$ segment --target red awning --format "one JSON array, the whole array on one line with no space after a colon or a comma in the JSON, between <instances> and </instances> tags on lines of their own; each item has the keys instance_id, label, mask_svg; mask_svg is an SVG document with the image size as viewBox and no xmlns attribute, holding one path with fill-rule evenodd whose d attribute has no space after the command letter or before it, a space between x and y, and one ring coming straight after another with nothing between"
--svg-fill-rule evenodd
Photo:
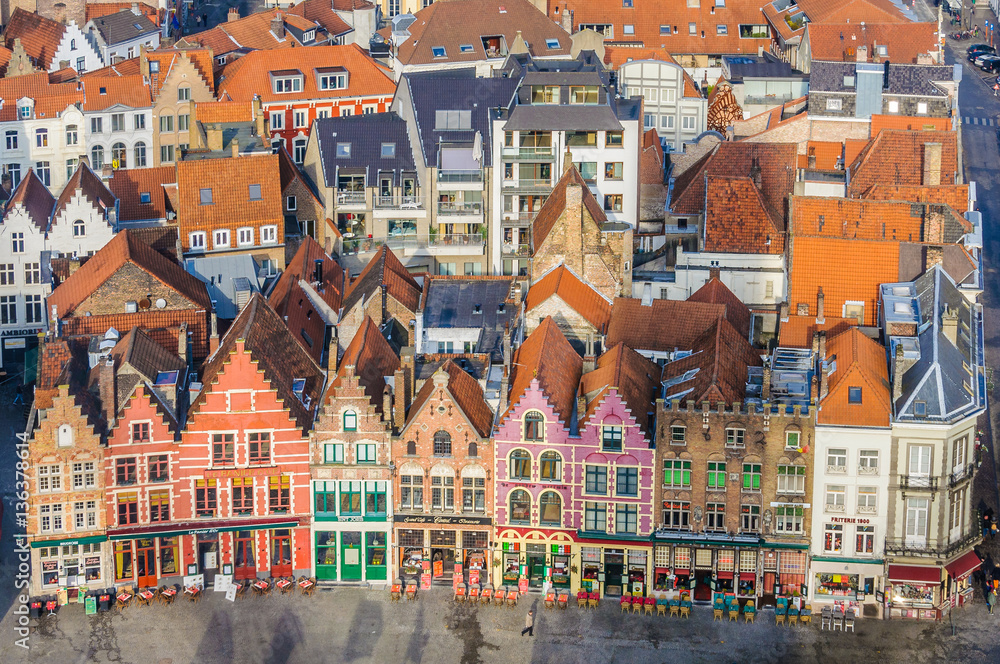
<instances>
[{"instance_id":1,"label":"red awning","mask_svg":"<svg viewBox=\"0 0 1000 664\"><path fill-rule=\"evenodd\" d=\"M734 573L726 571L720 571L716 573L718 579L733 579Z\"/></svg>"},{"instance_id":2,"label":"red awning","mask_svg":"<svg viewBox=\"0 0 1000 664\"><path fill-rule=\"evenodd\" d=\"M888 578L890 582L908 583L926 585L930 584L935 585L941 582L940 568L936 566L891 565L889 564L888 574Z\"/></svg>"},{"instance_id":3,"label":"red awning","mask_svg":"<svg viewBox=\"0 0 1000 664\"><path fill-rule=\"evenodd\" d=\"M750 581L756 578L756 573L740 572L739 577L741 581Z\"/></svg>"},{"instance_id":4,"label":"red awning","mask_svg":"<svg viewBox=\"0 0 1000 664\"><path fill-rule=\"evenodd\" d=\"M974 551L970 551L959 558L947 565L946 569L949 575L957 579L963 578L981 566L982 562L978 557Z\"/></svg>"}]
</instances>

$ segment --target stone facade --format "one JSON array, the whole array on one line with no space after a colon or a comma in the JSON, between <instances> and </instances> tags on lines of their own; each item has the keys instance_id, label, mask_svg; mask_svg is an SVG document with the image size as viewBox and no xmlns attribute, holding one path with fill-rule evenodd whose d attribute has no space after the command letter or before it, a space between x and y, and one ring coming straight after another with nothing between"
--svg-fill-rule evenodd
<instances>
[{"instance_id":1,"label":"stone facade","mask_svg":"<svg viewBox=\"0 0 1000 664\"><path fill-rule=\"evenodd\" d=\"M547 317L551 317L566 338L578 353L582 355L586 352L588 338L594 339L596 352L600 350L604 331L598 330L595 325L569 305L557 294L553 294L541 303L537 305L525 314L524 321L525 328L524 333L525 337L529 336Z\"/></svg>"},{"instance_id":2,"label":"stone facade","mask_svg":"<svg viewBox=\"0 0 1000 664\"><path fill-rule=\"evenodd\" d=\"M378 327L382 327L389 319L395 319L400 330L410 330L410 321L415 320L417 315L396 299L386 292L385 286L379 286L371 296L359 300L357 304L348 311L343 311L338 327L338 339L342 345L339 351L343 352L354 337L367 315L371 317ZM410 341L408 337L401 342L407 345Z\"/></svg>"},{"instance_id":3,"label":"stone facade","mask_svg":"<svg viewBox=\"0 0 1000 664\"><path fill-rule=\"evenodd\" d=\"M155 92L152 112L153 152L147 163L156 166L173 163L181 158L179 152L194 141L189 129L180 130L180 116L187 115L190 123L190 102L196 103L214 101L215 97L210 82L206 81L182 49L171 63L168 71L150 72L150 59L143 52L140 58L140 69L142 74L151 80ZM161 117L171 117L168 127L161 131ZM188 92L178 95L179 88L187 88ZM163 68L163 64L158 62L156 66Z\"/></svg>"}]
</instances>

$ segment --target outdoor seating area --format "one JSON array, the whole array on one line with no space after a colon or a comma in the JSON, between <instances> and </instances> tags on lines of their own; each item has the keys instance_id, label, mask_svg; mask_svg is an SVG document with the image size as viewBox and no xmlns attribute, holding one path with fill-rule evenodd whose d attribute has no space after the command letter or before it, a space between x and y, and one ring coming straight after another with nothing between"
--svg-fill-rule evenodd
<instances>
[{"instance_id":1,"label":"outdoor seating area","mask_svg":"<svg viewBox=\"0 0 1000 664\"><path fill-rule=\"evenodd\" d=\"M849 629L853 634L855 625L856 614L853 608L849 608L845 611L839 607L824 606L821 611L821 630L842 631L846 631Z\"/></svg>"},{"instance_id":2,"label":"outdoor seating area","mask_svg":"<svg viewBox=\"0 0 1000 664\"><path fill-rule=\"evenodd\" d=\"M778 597L775 609L775 620L777 625L787 624L789 626L793 626L799 623L806 624L811 624L811 616L812 612L811 605L807 604L803 605L801 609L795 602L790 603L788 597ZM825 617L827 608L823 608Z\"/></svg>"}]
</instances>

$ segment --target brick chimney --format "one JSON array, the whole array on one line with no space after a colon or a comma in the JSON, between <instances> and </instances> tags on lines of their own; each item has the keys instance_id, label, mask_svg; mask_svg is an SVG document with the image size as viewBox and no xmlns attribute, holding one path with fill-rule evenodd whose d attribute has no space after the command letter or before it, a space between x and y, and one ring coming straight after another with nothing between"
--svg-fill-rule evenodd
<instances>
[{"instance_id":1,"label":"brick chimney","mask_svg":"<svg viewBox=\"0 0 1000 664\"><path fill-rule=\"evenodd\" d=\"M382 407L383 419L391 421L394 412L393 403L394 402L392 388L387 384L385 384L383 392L383 402Z\"/></svg>"},{"instance_id":2,"label":"brick chimney","mask_svg":"<svg viewBox=\"0 0 1000 664\"><path fill-rule=\"evenodd\" d=\"M577 401L577 421L579 422L583 420L586 414L587 408L587 403L586 396L582 389L582 384L578 392Z\"/></svg>"},{"instance_id":3,"label":"brick chimney","mask_svg":"<svg viewBox=\"0 0 1000 664\"><path fill-rule=\"evenodd\" d=\"M338 353L339 345L335 327L334 326L328 346L326 367L327 371L327 380L328 384L334 380L338 370Z\"/></svg>"},{"instance_id":4,"label":"brick chimney","mask_svg":"<svg viewBox=\"0 0 1000 664\"><path fill-rule=\"evenodd\" d=\"M928 245L925 249L925 271L930 270L933 266L942 264L943 260L943 246L937 245Z\"/></svg>"},{"instance_id":5,"label":"brick chimney","mask_svg":"<svg viewBox=\"0 0 1000 664\"><path fill-rule=\"evenodd\" d=\"M210 337L209 341L210 345L209 347L210 355L215 353L219 347L219 339L217 327L218 326L216 313L214 311L211 313L210 328Z\"/></svg>"},{"instance_id":6,"label":"brick chimney","mask_svg":"<svg viewBox=\"0 0 1000 664\"><path fill-rule=\"evenodd\" d=\"M403 368L399 368L394 373L395 392L394 404L394 408L391 414L391 420L389 411L384 412L387 423L391 421L396 431L401 430L405 423L406 413L409 404L406 393L407 385L407 380L406 373Z\"/></svg>"},{"instance_id":7,"label":"brick chimney","mask_svg":"<svg viewBox=\"0 0 1000 664\"><path fill-rule=\"evenodd\" d=\"M186 322L182 322L179 329L178 336L178 355L186 364L188 360L187 349L187 338L188 326Z\"/></svg>"},{"instance_id":8,"label":"brick chimney","mask_svg":"<svg viewBox=\"0 0 1000 664\"><path fill-rule=\"evenodd\" d=\"M903 349L902 344L897 344L894 356L894 361L892 366L893 372L893 379L892 383L893 393L893 404L902 397L902 389L903 375L905 370L904 366Z\"/></svg>"},{"instance_id":9,"label":"brick chimney","mask_svg":"<svg viewBox=\"0 0 1000 664\"><path fill-rule=\"evenodd\" d=\"M762 390L762 399L769 402L771 394L771 377L772 371L769 363L763 367Z\"/></svg>"},{"instance_id":10,"label":"brick chimney","mask_svg":"<svg viewBox=\"0 0 1000 664\"><path fill-rule=\"evenodd\" d=\"M501 379L499 411L502 415L507 409L509 398L509 367L504 365Z\"/></svg>"},{"instance_id":11,"label":"brick chimney","mask_svg":"<svg viewBox=\"0 0 1000 664\"><path fill-rule=\"evenodd\" d=\"M573 11L568 9L564 6L560 19L561 27L569 34L573 34Z\"/></svg>"},{"instance_id":12,"label":"brick chimney","mask_svg":"<svg viewBox=\"0 0 1000 664\"><path fill-rule=\"evenodd\" d=\"M868 61L867 52L867 46L862 45L857 47L856 52L856 62L863 63Z\"/></svg>"},{"instance_id":13,"label":"brick chimney","mask_svg":"<svg viewBox=\"0 0 1000 664\"><path fill-rule=\"evenodd\" d=\"M942 143L924 143L923 156L923 173L922 184L925 186L937 186L941 184Z\"/></svg>"},{"instance_id":14,"label":"brick chimney","mask_svg":"<svg viewBox=\"0 0 1000 664\"><path fill-rule=\"evenodd\" d=\"M282 14L278 12L271 21L271 32L279 39L284 39L285 35L284 21Z\"/></svg>"},{"instance_id":15,"label":"brick chimney","mask_svg":"<svg viewBox=\"0 0 1000 664\"><path fill-rule=\"evenodd\" d=\"M240 156L240 151L239 153L240 148L238 140L234 137L231 141L230 145L231 149L231 155L234 160Z\"/></svg>"},{"instance_id":16,"label":"brick chimney","mask_svg":"<svg viewBox=\"0 0 1000 664\"><path fill-rule=\"evenodd\" d=\"M818 291L817 300L817 311L816 324L822 324L825 322L824 309L824 294L821 286Z\"/></svg>"},{"instance_id":17,"label":"brick chimney","mask_svg":"<svg viewBox=\"0 0 1000 664\"><path fill-rule=\"evenodd\" d=\"M584 354L582 370L584 374L596 369L596 359L594 335L592 333L588 333L586 339L585 356Z\"/></svg>"},{"instance_id":18,"label":"brick chimney","mask_svg":"<svg viewBox=\"0 0 1000 664\"><path fill-rule=\"evenodd\" d=\"M235 7L231 7L228 12L227 17L227 22L231 22L236 21L240 19L239 9Z\"/></svg>"},{"instance_id":19,"label":"brick chimney","mask_svg":"<svg viewBox=\"0 0 1000 664\"><path fill-rule=\"evenodd\" d=\"M721 268L716 266L709 268L709 279L721 279Z\"/></svg>"},{"instance_id":20,"label":"brick chimney","mask_svg":"<svg viewBox=\"0 0 1000 664\"><path fill-rule=\"evenodd\" d=\"M826 351L827 335L826 331L819 331L819 356L821 360L825 360L826 356Z\"/></svg>"},{"instance_id":21,"label":"brick chimney","mask_svg":"<svg viewBox=\"0 0 1000 664\"><path fill-rule=\"evenodd\" d=\"M566 221L566 231L564 247L567 265L577 270L579 274L584 274L582 267L583 256L582 235L583 231L582 226L583 221L582 186L575 182L568 182L565 188L565 200L564 213Z\"/></svg>"},{"instance_id":22,"label":"brick chimney","mask_svg":"<svg viewBox=\"0 0 1000 664\"><path fill-rule=\"evenodd\" d=\"M789 319L789 303L786 301L781 303L780 308L780 318L782 322L787 322Z\"/></svg>"},{"instance_id":23,"label":"brick chimney","mask_svg":"<svg viewBox=\"0 0 1000 664\"><path fill-rule=\"evenodd\" d=\"M101 401L101 405L105 418L107 426L109 430L114 426L117 410L116 397L116 377L114 361L109 355L100 362L98 375L99 381L99 394Z\"/></svg>"}]
</instances>

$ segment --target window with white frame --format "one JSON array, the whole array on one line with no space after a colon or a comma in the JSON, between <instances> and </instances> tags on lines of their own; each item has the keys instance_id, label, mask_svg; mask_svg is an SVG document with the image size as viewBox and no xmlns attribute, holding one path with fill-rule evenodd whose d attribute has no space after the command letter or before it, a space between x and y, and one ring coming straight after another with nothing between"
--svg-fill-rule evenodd
<instances>
[{"instance_id":1,"label":"window with white frame","mask_svg":"<svg viewBox=\"0 0 1000 664\"><path fill-rule=\"evenodd\" d=\"M806 467L803 465L779 465L777 477L777 492L780 493L805 494Z\"/></svg>"},{"instance_id":2,"label":"window with white frame","mask_svg":"<svg viewBox=\"0 0 1000 664\"><path fill-rule=\"evenodd\" d=\"M786 431L785 438L785 450L797 450L801 449L801 432L797 431Z\"/></svg>"},{"instance_id":3,"label":"window with white frame","mask_svg":"<svg viewBox=\"0 0 1000 664\"><path fill-rule=\"evenodd\" d=\"M307 119L308 115L306 110L295 110L293 113L294 128L303 128L307 126Z\"/></svg>"},{"instance_id":4,"label":"window with white frame","mask_svg":"<svg viewBox=\"0 0 1000 664\"><path fill-rule=\"evenodd\" d=\"M50 533L61 532L63 529L63 506L60 504L44 504L39 506L40 531L44 533Z\"/></svg>"},{"instance_id":5,"label":"window with white frame","mask_svg":"<svg viewBox=\"0 0 1000 664\"><path fill-rule=\"evenodd\" d=\"M9 130L5 132L6 144L6 150L18 150L18 132L15 130Z\"/></svg>"},{"instance_id":6,"label":"window with white frame","mask_svg":"<svg viewBox=\"0 0 1000 664\"><path fill-rule=\"evenodd\" d=\"M273 225L269 225L260 227L261 241L262 244L276 243L278 241L277 236L277 226Z\"/></svg>"},{"instance_id":7,"label":"window with white frame","mask_svg":"<svg viewBox=\"0 0 1000 664\"><path fill-rule=\"evenodd\" d=\"M801 534L803 531L804 515L804 509L801 504L787 503L779 503L775 508L775 512L776 532L783 534Z\"/></svg>"},{"instance_id":8,"label":"window with white frame","mask_svg":"<svg viewBox=\"0 0 1000 664\"><path fill-rule=\"evenodd\" d=\"M825 493L825 508L827 512L844 512L846 503L846 487L843 485L827 485Z\"/></svg>"},{"instance_id":9,"label":"window with white frame","mask_svg":"<svg viewBox=\"0 0 1000 664\"><path fill-rule=\"evenodd\" d=\"M269 118L270 122L270 130L280 130L284 128L284 111L272 111Z\"/></svg>"},{"instance_id":10,"label":"window with white frame","mask_svg":"<svg viewBox=\"0 0 1000 664\"><path fill-rule=\"evenodd\" d=\"M827 473L847 473L847 450L844 448L830 448L827 453Z\"/></svg>"},{"instance_id":11,"label":"window with white frame","mask_svg":"<svg viewBox=\"0 0 1000 664\"><path fill-rule=\"evenodd\" d=\"M95 462L76 462L72 464L72 487L74 491L92 488L96 487L96 477Z\"/></svg>"},{"instance_id":12,"label":"window with white frame","mask_svg":"<svg viewBox=\"0 0 1000 664\"><path fill-rule=\"evenodd\" d=\"M869 525L860 525L856 527L856 541L855 552L859 554L874 554L875 526Z\"/></svg>"},{"instance_id":13,"label":"window with white frame","mask_svg":"<svg viewBox=\"0 0 1000 664\"><path fill-rule=\"evenodd\" d=\"M843 525L839 524L825 524L824 531L824 552L839 554L843 552Z\"/></svg>"},{"instance_id":14,"label":"window with white frame","mask_svg":"<svg viewBox=\"0 0 1000 664\"><path fill-rule=\"evenodd\" d=\"M202 231L194 232L189 234L189 246L191 250L204 250L206 246L206 233Z\"/></svg>"},{"instance_id":15,"label":"window with white frame","mask_svg":"<svg viewBox=\"0 0 1000 664\"><path fill-rule=\"evenodd\" d=\"M252 245L253 241L254 231L252 227L242 227L237 230L237 240L239 245L242 246Z\"/></svg>"},{"instance_id":16,"label":"window with white frame","mask_svg":"<svg viewBox=\"0 0 1000 664\"><path fill-rule=\"evenodd\" d=\"M319 76L319 90L334 90L343 89L347 87L348 76L346 72L323 74Z\"/></svg>"},{"instance_id":17,"label":"window with white frame","mask_svg":"<svg viewBox=\"0 0 1000 664\"><path fill-rule=\"evenodd\" d=\"M297 200L296 196L286 196L286 211L297 211Z\"/></svg>"},{"instance_id":18,"label":"window with white frame","mask_svg":"<svg viewBox=\"0 0 1000 664\"><path fill-rule=\"evenodd\" d=\"M745 447L745 429L735 428L726 428L726 441L725 446L729 448L741 448Z\"/></svg>"},{"instance_id":19,"label":"window with white frame","mask_svg":"<svg viewBox=\"0 0 1000 664\"><path fill-rule=\"evenodd\" d=\"M302 90L302 76L287 76L285 77L273 77L273 92L280 94L298 92Z\"/></svg>"},{"instance_id":20,"label":"window with white frame","mask_svg":"<svg viewBox=\"0 0 1000 664\"><path fill-rule=\"evenodd\" d=\"M298 138L293 141L293 160L299 164L303 163L305 158L307 145L307 140L304 138Z\"/></svg>"},{"instance_id":21,"label":"window with white frame","mask_svg":"<svg viewBox=\"0 0 1000 664\"><path fill-rule=\"evenodd\" d=\"M879 450L860 450L859 455L859 460L858 475L879 475Z\"/></svg>"},{"instance_id":22,"label":"window with white frame","mask_svg":"<svg viewBox=\"0 0 1000 664\"><path fill-rule=\"evenodd\" d=\"M859 486L857 490L857 512L860 514L877 514L877 487L871 486Z\"/></svg>"},{"instance_id":23,"label":"window with white frame","mask_svg":"<svg viewBox=\"0 0 1000 664\"><path fill-rule=\"evenodd\" d=\"M671 435L671 445L686 445L686 426L682 425L672 425L670 429Z\"/></svg>"},{"instance_id":24,"label":"window with white frame","mask_svg":"<svg viewBox=\"0 0 1000 664\"><path fill-rule=\"evenodd\" d=\"M96 528L97 523L97 516L96 501L80 501L74 503L74 529L78 531Z\"/></svg>"},{"instance_id":25,"label":"window with white frame","mask_svg":"<svg viewBox=\"0 0 1000 664\"><path fill-rule=\"evenodd\" d=\"M230 231L227 229L219 229L214 231L213 240L213 249L228 248L231 246L230 237Z\"/></svg>"},{"instance_id":26,"label":"window with white frame","mask_svg":"<svg viewBox=\"0 0 1000 664\"><path fill-rule=\"evenodd\" d=\"M24 232L13 232L11 235L11 239L12 253L17 254L24 253L25 251Z\"/></svg>"},{"instance_id":27,"label":"window with white frame","mask_svg":"<svg viewBox=\"0 0 1000 664\"><path fill-rule=\"evenodd\" d=\"M58 492L62 490L61 481L61 465L43 465L38 466L37 481L38 493Z\"/></svg>"},{"instance_id":28,"label":"window with white frame","mask_svg":"<svg viewBox=\"0 0 1000 664\"><path fill-rule=\"evenodd\" d=\"M697 124L697 120L696 116L690 115L682 115L682 130L689 131L695 131Z\"/></svg>"}]
</instances>

